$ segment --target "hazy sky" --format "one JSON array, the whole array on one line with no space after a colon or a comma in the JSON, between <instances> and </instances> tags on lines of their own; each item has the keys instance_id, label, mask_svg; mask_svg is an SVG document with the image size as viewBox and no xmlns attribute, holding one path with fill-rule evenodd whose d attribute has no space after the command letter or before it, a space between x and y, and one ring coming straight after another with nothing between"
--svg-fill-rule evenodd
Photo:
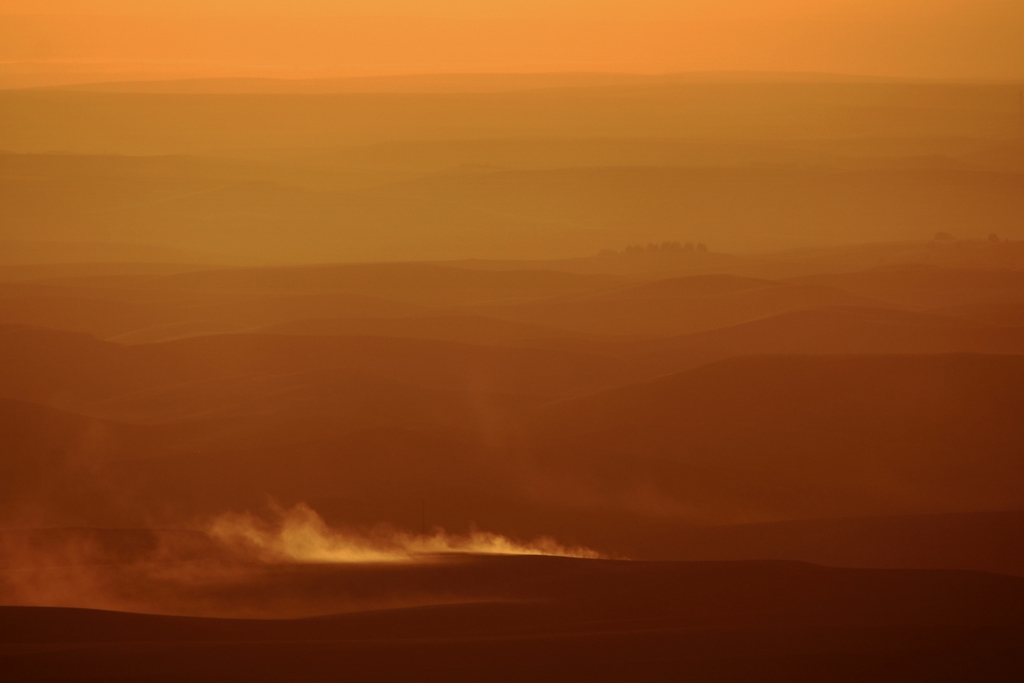
<instances>
[{"instance_id":1,"label":"hazy sky","mask_svg":"<svg viewBox=\"0 0 1024 683\"><path fill-rule=\"evenodd\" d=\"M1024 79L1024 2L1014 0L517 0L0 0L0 74L87 71L112 74L325 76L422 72L541 71L799 71L911 77Z\"/></svg>"},{"instance_id":2,"label":"hazy sky","mask_svg":"<svg viewBox=\"0 0 1024 683\"><path fill-rule=\"evenodd\" d=\"M193 15L197 14L347 16L355 15L486 16L544 16L594 14L634 18L667 16L685 19L700 16L731 16L755 14L776 17L858 16L885 19L900 16L935 16L965 13L999 15L1019 14L1020 3L1012 0L487 0L5 0L0 6L11 13Z\"/></svg>"}]
</instances>

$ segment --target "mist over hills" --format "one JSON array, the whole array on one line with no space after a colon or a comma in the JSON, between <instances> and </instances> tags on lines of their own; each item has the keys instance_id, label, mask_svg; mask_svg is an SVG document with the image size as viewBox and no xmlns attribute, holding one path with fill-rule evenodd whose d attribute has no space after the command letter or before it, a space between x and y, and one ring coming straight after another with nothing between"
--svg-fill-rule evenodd
<instances>
[{"instance_id":1,"label":"mist over hills","mask_svg":"<svg viewBox=\"0 0 1024 683\"><path fill-rule=\"evenodd\" d=\"M131 677L160 670L156 678L400 680L1018 680L1024 536L1024 163L1018 86L829 77L561 74L288 82L240 80L105 84L0 92L0 660L0 679Z\"/></svg>"},{"instance_id":2,"label":"mist over hills","mask_svg":"<svg viewBox=\"0 0 1024 683\"><path fill-rule=\"evenodd\" d=\"M722 362L627 389L612 390L555 407L542 430L545 443L537 460L558 471L571 470L570 481L591 480L597 487L636 492L638 505L678 506L681 514L706 514L709 501L728 501L740 516L781 514L793 517L828 517L898 513L967 511L986 499L998 509L1015 509L1021 504L1009 490L1016 488L1017 417L1020 400L1020 356L885 356L875 359L864 357L754 357ZM972 475L1010 488L1001 493L988 490L972 501L958 499L971 486L956 461L970 456ZM925 506L917 509L885 509L898 499L898 505ZM966 487L953 494L942 481ZM788 512L775 506L797 506ZM829 484L821 476L836 478Z\"/></svg>"},{"instance_id":3,"label":"mist over hills","mask_svg":"<svg viewBox=\"0 0 1024 683\"><path fill-rule=\"evenodd\" d=\"M151 154L261 148L327 147L390 140L482 139L512 132L514 137L615 137L715 139L821 139L851 137L978 137L994 141L1015 135L1017 87L1012 84L887 83L765 83L703 83L564 88L493 93L381 93L289 96L285 95L196 95L35 91L3 91L2 99L7 138L0 138L0 146L13 151L100 151ZM175 114L198 123L185 130L172 126ZM570 117L582 108L592 112L584 121Z\"/></svg>"},{"instance_id":4,"label":"mist over hills","mask_svg":"<svg viewBox=\"0 0 1024 683\"><path fill-rule=\"evenodd\" d=\"M110 274L11 282L9 287L112 291L160 311L169 295L187 301L229 294L258 311L291 311L269 327L223 335L196 329L182 339L128 345L56 330L8 325L0 336L4 396L77 414L52 453L78 453L91 437L104 443L95 476L137 493L126 510L98 513L105 524L130 524L157 513L169 524L224 509L263 505L268 495L286 504L312 500L330 519L414 526L416 498L430 498L436 521L455 530L477 523L514 536L546 533L616 552L656 552L638 539L639 528L680 530L702 524L1015 510L1022 504L1017 460L1021 326L983 323L949 314L949 307L1020 301L1016 271L892 267L814 279L781 280L718 275L623 283L615 278L393 264L385 266L197 271L175 274ZM279 309L265 303L287 293L334 290L333 297L388 293L393 299L365 298L377 312L308 320L303 308ZM582 334L566 312L583 305L604 329ZM509 311L544 311L549 325L522 324ZM81 524L90 507L65 502L54 508ZM483 316L475 299L517 297L519 303L492 305ZM687 544L661 540L659 554L685 556ZM665 322L707 328L688 335L671 334ZM40 456L22 440L11 443L29 463ZM50 319L53 327L70 327L89 313ZM867 299L833 285L846 285L882 298ZM616 311L630 311L630 324L614 324ZM423 302L401 312L398 300Z\"/></svg>"},{"instance_id":5,"label":"mist over hills","mask_svg":"<svg viewBox=\"0 0 1024 683\"><path fill-rule=\"evenodd\" d=\"M8 221L5 236L12 240L95 241L150 244L166 250L165 260L176 252L204 254L203 263L219 258L241 263L480 258L543 258L586 255L632 243L705 241L724 251L761 251L842 241L921 240L940 232L983 239L990 233L1020 238L1019 226L1024 218L1024 179L1019 170L908 162L905 168L890 168L883 162L865 162L866 168L851 169L768 160L738 167L720 167L713 150L703 165L621 166L617 158L590 168L568 166L515 169L451 167L438 171L399 170L409 179L391 183L371 168L365 185L333 180L338 174L357 176L363 170L308 160L252 161L255 171L240 170L207 177L201 166L189 161L182 172L147 177L130 168L99 173L58 156L36 164L39 171L13 167L0 184Z\"/></svg>"},{"instance_id":6,"label":"mist over hills","mask_svg":"<svg viewBox=\"0 0 1024 683\"><path fill-rule=\"evenodd\" d=\"M720 252L752 252L845 243L927 240L940 231L962 238L1023 238L1022 155L1016 87L992 84L763 80L685 82L668 79L656 84L616 84L483 92L400 92L329 94L179 94L161 92L0 91L0 148L17 154L0 154L0 199L6 207L4 239L16 242L112 243L121 254L164 249L164 259L230 263L298 263L342 261L569 258L636 243L705 242ZM48 260L39 245L10 249L13 258ZM68 259L55 245L49 260Z\"/></svg>"}]
</instances>

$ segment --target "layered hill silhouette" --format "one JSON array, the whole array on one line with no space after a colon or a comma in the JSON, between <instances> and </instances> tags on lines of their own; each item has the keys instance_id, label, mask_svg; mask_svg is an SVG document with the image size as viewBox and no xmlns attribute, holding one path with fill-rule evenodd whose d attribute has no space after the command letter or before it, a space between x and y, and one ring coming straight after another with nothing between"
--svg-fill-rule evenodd
<instances>
[{"instance_id":1,"label":"layered hill silhouette","mask_svg":"<svg viewBox=\"0 0 1024 683\"><path fill-rule=\"evenodd\" d=\"M603 250L595 256L544 260L544 267L583 274L615 274L647 280L694 275L728 275L773 279L785 279L813 275L845 274L881 268L905 269L924 266L963 270L1018 270L1024 266L1024 240L991 234L986 237L966 239L951 237L874 242L863 244L844 244L780 250L754 254L713 251L665 250L656 242ZM449 265L499 270L525 269L537 262L509 259L464 259L442 262ZM688 232L682 239L692 239Z\"/></svg>"},{"instance_id":2,"label":"layered hill silhouette","mask_svg":"<svg viewBox=\"0 0 1024 683\"><path fill-rule=\"evenodd\" d=\"M1006 683L1024 679L1024 163L1018 86L802 75L473 74L323 81L247 80L116 84L0 92L0 681L309 681L854 681Z\"/></svg>"},{"instance_id":3,"label":"layered hill silhouette","mask_svg":"<svg viewBox=\"0 0 1024 683\"><path fill-rule=\"evenodd\" d=\"M248 378L270 378L271 386L302 381L301 374L346 369L427 387L479 393L504 393L549 396L619 383L627 374L604 359L570 351L469 345L452 342L381 337L347 337L267 335L228 335L195 337L167 343L127 346L99 340L87 335L13 326L0 335L5 354L2 370L5 396L60 406L76 406L81 410L101 410L100 402L118 399L122 404L134 395L143 403L149 400L144 392L164 390L186 394L193 389L199 402L220 382L235 384ZM309 374L309 381L318 382L324 378ZM290 381L282 375L296 375Z\"/></svg>"},{"instance_id":4,"label":"layered hill silhouette","mask_svg":"<svg viewBox=\"0 0 1024 683\"><path fill-rule=\"evenodd\" d=\"M419 499L431 498L435 522L455 529L481 522L506 533L537 534L555 528L562 537L623 553L636 546L608 520L633 529L670 525L1020 510L1024 486L1018 475L1021 356L953 354L849 356L743 356L648 382L543 404L568 391L582 392L598 368L611 372L608 359L532 349L492 349L440 343L432 355L403 339L326 337L213 337L129 348L78 336L24 330L6 333L5 390L14 397L90 414L91 419L42 410L31 420L17 417L27 404L12 403L11 422L33 430L5 444L34 475L62 480L78 453L88 453L83 477L124 492L136 507L124 523L134 523L148 500L171 523L194 514L263 504L268 495L286 504L313 501L331 517L365 525L382 521L413 528ZM517 357L533 374L502 375ZM402 375L398 359L409 353L417 373ZM364 374L367 363L377 363L378 374ZM609 386L624 380L605 374Z\"/></svg>"},{"instance_id":5,"label":"layered hill silhouette","mask_svg":"<svg viewBox=\"0 0 1024 683\"><path fill-rule=\"evenodd\" d=\"M138 266L135 273L111 266L111 275L79 274L69 265L63 278L58 267L12 270L0 288L0 315L5 322L74 330L129 343L153 342L198 335L250 331L312 320L486 317L506 322L487 322L494 330L478 338L470 329L426 332L425 336L473 342L504 343L523 340L525 330L513 331L507 323L554 329L529 333L533 338L572 335L676 335L724 327L792 311L831 306L847 306L923 310L1005 326L1021 326L1017 309L1024 300L1018 269L973 269L903 266L833 275L818 275L779 280L720 274L634 280L599 274L571 274L548 269L552 264L515 264L513 268L491 268L480 262L451 265L396 263L279 268L193 269L188 272L166 273L167 268ZM412 336L420 323L363 323L347 327L333 322L333 332ZM321 334L327 329L298 328L290 332ZM508 337L496 333L499 325L507 327ZM406 332L396 332L402 324L410 326Z\"/></svg>"},{"instance_id":6,"label":"layered hill silhouette","mask_svg":"<svg viewBox=\"0 0 1024 683\"><path fill-rule=\"evenodd\" d=\"M5 322L84 332L103 338L123 337L130 342L162 341L194 335L242 331L255 327L283 322L296 318L328 315L357 317L410 315L421 310L420 306L349 293L299 294L275 293L265 294L161 290L147 294L140 290L143 283L129 281L120 286L67 286L24 283L5 285L0 305Z\"/></svg>"},{"instance_id":7,"label":"layered hill silhouette","mask_svg":"<svg viewBox=\"0 0 1024 683\"><path fill-rule=\"evenodd\" d=\"M1014 88L1001 84L959 84L912 82L851 82L843 76L809 82L779 82L761 77L724 82L714 79L685 83L626 83L485 93L460 92L448 93L340 93L297 97L268 94L222 95L8 90L2 99L8 122L0 148L25 152L60 151L149 156L173 154L236 154L245 150L324 149L386 141L423 140L423 131L433 131L428 140L471 140L530 136L543 139L698 139L734 142L773 140L827 141L841 148L915 148L913 143L924 138L928 149L936 142L987 142L986 147L996 147L1015 132ZM850 120L849 108L865 107L878 114ZM192 123L185 132L179 123L184 116ZM995 127L1006 134L1003 140L992 136Z\"/></svg>"},{"instance_id":8,"label":"layered hill silhouette","mask_svg":"<svg viewBox=\"0 0 1024 683\"><path fill-rule=\"evenodd\" d=\"M1019 509L1024 493L1017 445L1023 436L1017 416L1024 405L1022 356L942 355L938 356L830 357L750 357L724 361L642 385L606 391L554 406L538 426L532 453L538 467L552 476L551 491L570 484L599 500L619 499L623 506L661 511L704 521L768 521L774 519Z\"/></svg>"},{"instance_id":9,"label":"layered hill silhouette","mask_svg":"<svg viewBox=\"0 0 1024 683\"><path fill-rule=\"evenodd\" d=\"M402 317L434 309L473 304L536 299L606 289L622 282L617 276L579 275L546 270L496 271L411 263L237 269L202 269L168 274L154 268L137 273L90 274L48 278L44 269L33 278L16 271L0 288L0 315L5 323L18 323L87 332L103 338L117 337L129 342L161 341L185 336L240 331L305 319Z\"/></svg>"},{"instance_id":10,"label":"layered hill silhouette","mask_svg":"<svg viewBox=\"0 0 1024 683\"><path fill-rule=\"evenodd\" d=\"M690 276L628 286L608 292L554 300L474 308L480 313L525 323L557 327L581 333L602 334L666 335L691 333L723 327L791 311L829 306L886 306L885 302L835 288L812 285L780 283L775 281L729 276Z\"/></svg>"},{"instance_id":11,"label":"layered hill silhouette","mask_svg":"<svg viewBox=\"0 0 1024 683\"><path fill-rule=\"evenodd\" d=\"M1024 530L1024 513L1014 511L958 513L951 514L794 520L786 522L699 527L649 524L646 535L635 539L638 545L635 556L648 556L641 548L648 548L647 553L664 552L674 559L697 560L740 560L769 559L806 561L822 565L847 567L968 569L1024 576L1024 554L1016 541Z\"/></svg>"},{"instance_id":12,"label":"layered hill silhouette","mask_svg":"<svg viewBox=\"0 0 1024 683\"><path fill-rule=\"evenodd\" d=\"M660 369L662 374L692 368L720 359L753 354L817 355L826 354L936 354L962 352L1008 354L1024 354L1024 331L1019 327L1000 326L970 321L948 315L884 308L850 307L823 307L794 311L741 324L678 337L667 337L604 344L601 349L636 364L652 373Z\"/></svg>"},{"instance_id":13,"label":"layered hill silhouette","mask_svg":"<svg viewBox=\"0 0 1024 683\"><path fill-rule=\"evenodd\" d=\"M4 525L35 526L124 522L126 512L137 521L140 508L136 491L120 488L120 482L110 475L119 460L142 455L155 456L167 449L165 435L151 429L72 414L32 403L0 399L0 448L4 455L0 470L2 474L0 485L0 512Z\"/></svg>"},{"instance_id":14,"label":"layered hill silhouette","mask_svg":"<svg viewBox=\"0 0 1024 683\"><path fill-rule=\"evenodd\" d=\"M68 192L69 180L59 167L42 178L13 177L2 183L10 202L10 238L82 241L84 234L105 242L141 241L185 251L230 255L232 262L248 263L356 259L534 258L596 252L608 245L678 239L688 224L701 226L693 239L717 241L733 251L748 245L761 250L856 234L861 241L883 240L895 234L907 240L941 231L983 238L973 227L980 222L999 234L1014 234L1024 213L1017 198L1024 185L1021 172L933 168L846 170L808 168L654 168L468 169L367 188L310 189L282 179L180 177L148 178L134 174L111 179L92 175L74 177L74 192ZM931 232L908 230L906 226L927 226ZM243 229L248 237L243 244L234 237ZM939 193L946 200L940 205L930 200ZM823 223L831 229L821 236Z\"/></svg>"},{"instance_id":15,"label":"layered hill silhouette","mask_svg":"<svg viewBox=\"0 0 1024 683\"><path fill-rule=\"evenodd\" d=\"M308 619L206 619L47 608L7 607L0 609L4 670L23 680L83 680L114 675L131 676L160 672L158 680L321 679L325 672L356 678L386 676L404 680L510 680L674 680L680 677L698 681L851 680L988 680L1020 673L1021 579L974 573L827 569L791 563L628 563L547 558L487 558L389 568L296 567L249 580L243 593L269 605L286 590L293 604L333 594L377 581L375 592L383 598L447 593L446 604L358 612Z\"/></svg>"},{"instance_id":16,"label":"layered hill silhouette","mask_svg":"<svg viewBox=\"0 0 1024 683\"><path fill-rule=\"evenodd\" d=\"M202 645L202 666L237 672L244 654L268 681L311 674L343 655L351 672L381 672L381 656L417 663L392 674L410 680L426 669L449 681L478 677L464 663L510 657L521 664L500 669L514 680L559 652L550 680L689 677L696 680L807 680L897 676L899 680L984 680L1013 671L1018 655L1014 578L1024 573L1016 541L1024 528L1020 458L1024 339L1011 314L1018 302L1014 272L903 268L785 281L726 275L635 281L468 268L379 268L80 273L43 281L33 272L9 280L8 299L35 313L30 297L41 289L68 303L48 320L94 330L108 313L73 302L108 298L151 317L124 318L114 341L79 332L7 323L0 331L0 448L3 452L0 600L10 603L262 619L251 621L187 620L98 612L6 607L3 666L23 680L151 671L156 653L138 640L160 637L168 677L204 675L176 652ZM310 503L334 527L374 534L490 531L523 540L547 535L632 562L461 557L398 565L274 564L238 556L201 526L226 511L266 512L299 503ZM206 308L206 318L173 320L172 306ZM340 611L354 613L311 620L271 620Z\"/></svg>"},{"instance_id":17,"label":"layered hill silhouette","mask_svg":"<svg viewBox=\"0 0 1024 683\"><path fill-rule=\"evenodd\" d=\"M840 288L844 290L905 305L926 308L1018 303L1024 302L1024 272L1019 269L981 269L947 268L922 265L884 268L852 273L809 276L794 280L795 282Z\"/></svg>"},{"instance_id":18,"label":"layered hill silhouette","mask_svg":"<svg viewBox=\"0 0 1024 683\"><path fill-rule=\"evenodd\" d=\"M395 318L337 318L297 320L271 325L255 330L260 333L305 336L375 336L447 340L474 344L495 345L519 345L550 344L558 340L575 341L581 345L587 340L595 342L589 348L599 348L599 343L605 340L592 336L579 336L565 330L520 323L477 315L441 314L430 315L424 314Z\"/></svg>"},{"instance_id":19,"label":"layered hill silhouette","mask_svg":"<svg viewBox=\"0 0 1024 683\"><path fill-rule=\"evenodd\" d=\"M416 527L416 500L432 499L436 523L461 530L478 523L507 533L547 534L625 554L687 558L687 543L640 541L685 525L1013 511L1022 505L1012 450L1021 437L1011 417L1019 407L1021 332L1005 314L1020 302L1017 271L907 266L779 280L718 274L636 281L536 268L398 263L284 268L85 268L40 267L10 271L3 305L67 329L120 331L108 342L86 334L9 324L0 333L2 397L44 407L77 427L37 428L39 444L51 443L45 433L74 434L46 452L10 442L33 477L46 477L46 457L60 464L93 436L105 453L84 476L133 493L99 517L129 525L151 513L171 524L193 515L264 504L268 496L289 504L312 500L331 520ZM88 520L88 499L48 481L47 495L66 498L53 520ZM818 558L807 543L794 541L805 559ZM62 463L53 481L70 480ZM41 293L60 306L39 306Z\"/></svg>"},{"instance_id":20,"label":"layered hill silhouette","mask_svg":"<svg viewBox=\"0 0 1024 683\"><path fill-rule=\"evenodd\" d=\"M969 269L906 265L858 272L774 280L726 275L695 275L657 280L575 298L489 307L480 310L491 315L537 324L560 325L574 330L605 333L631 331L635 334L678 334L716 328L796 310L833 306L852 306L912 310L936 309L969 317L973 307L1002 306L1012 310L1024 300L1021 269ZM1004 316L997 323L1017 322Z\"/></svg>"}]
</instances>

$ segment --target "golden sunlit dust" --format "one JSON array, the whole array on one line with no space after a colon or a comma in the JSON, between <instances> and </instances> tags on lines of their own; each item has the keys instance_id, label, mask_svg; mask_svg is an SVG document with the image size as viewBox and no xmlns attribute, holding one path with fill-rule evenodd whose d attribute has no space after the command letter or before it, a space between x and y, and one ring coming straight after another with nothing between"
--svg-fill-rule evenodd
<instances>
[{"instance_id":1,"label":"golden sunlit dust","mask_svg":"<svg viewBox=\"0 0 1024 683\"><path fill-rule=\"evenodd\" d=\"M439 554L542 555L596 559L600 554L585 548L564 548L551 538L542 538L526 543L518 543L503 536L487 532L473 531L463 536L453 536L437 530L430 534L416 535L410 533L381 531L371 534L346 534L332 531L318 514L307 505L301 504L287 511L279 511L280 519L277 525L262 523L250 514L224 514L213 520L209 527L210 536L230 545L253 551L264 560L320 563L395 562L410 561Z\"/></svg>"}]
</instances>

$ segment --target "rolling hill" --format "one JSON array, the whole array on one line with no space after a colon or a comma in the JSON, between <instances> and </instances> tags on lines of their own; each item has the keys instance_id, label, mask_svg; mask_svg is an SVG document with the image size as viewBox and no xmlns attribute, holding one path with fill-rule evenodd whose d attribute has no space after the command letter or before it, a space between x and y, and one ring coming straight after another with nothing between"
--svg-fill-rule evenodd
<instances>
[{"instance_id":1,"label":"rolling hill","mask_svg":"<svg viewBox=\"0 0 1024 683\"><path fill-rule=\"evenodd\" d=\"M1020 675L1020 613L1024 605L1020 579L965 572L828 569L791 563L630 563L552 558L477 558L391 567L279 567L276 572L255 572L236 594L287 613L317 606L317 619L211 619L34 607L0 607L0 635L7 644L0 657L4 670L21 680L87 680L161 672L156 680L319 680L340 675L355 680L383 677L413 681L530 680L547 681L689 680L700 681L897 681L951 681L1008 680ZM326 615L322 612L357 587L394 605L417 599L418 605ZM231 606L216 590L164 585L183 606L199 600L210 606ZM442 593L441 604L423 602Z\"/></svg>"},{"instance_id":2,"label":"rolling hill","mask_svg":"<svg viewBox=\"0 0 1024 683\"><path fill-rule=\"evenodd\" d=\"M1024 356L954 355L924 356L741 357L634 386L614 389L553 405L533 433L528 455L547 482L546 495L573 490L582 503L597 508L611 506L711 523L833 517L1020 509L1024 502L1019 444L1024 436L1018 417L1024 407Z\"/></svg>"}]
</instances>

